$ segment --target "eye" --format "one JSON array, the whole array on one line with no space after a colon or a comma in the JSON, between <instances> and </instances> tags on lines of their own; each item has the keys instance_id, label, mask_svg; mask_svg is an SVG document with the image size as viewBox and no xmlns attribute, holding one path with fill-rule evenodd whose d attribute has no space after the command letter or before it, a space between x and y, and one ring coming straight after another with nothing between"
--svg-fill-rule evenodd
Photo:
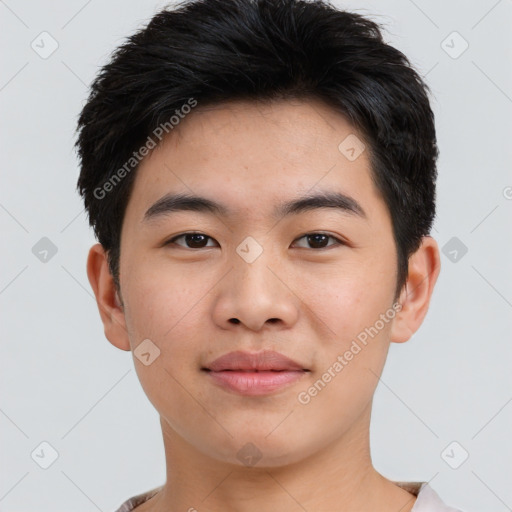
<instances>
[{"instance_id":1,"label":"eye","mask_svg":"<svg viewBox=\"0 0 512 512\"><path fill-rule=\"evenodd\" d=\"M184 239L186 244L184 247L194 249L198 249L213 246L207 246L206 243L208 239L213 241L214 239L202 233L184 233L173 238L167 241L164 245L168 245L173 244L179 245L183 247L182 244L176 244L177 240Z\"/></svg>"},{"instance_id":2,"label":"eye","mask_svg":"<svg viewBox=\"0 0 512 512\"><path fill-rule=\"evenodd\" d=\"M312 245L314 249L321 249L333 246L340 245L346 245L343 241L331 235L324 233L318 232L313 233L309 233L297 239L298 240L307 239L307 243ZM326 245L326 242L330 239L335 240L335 244Z\"/></svg>"},{"instance_id":3,"label":"eye","mask_svg":"<svg viewBox=\"0 0 512 512\"><path fill-rule=\"evenodd\" d=\"M214 239L202 233L186 233L176 236L164 243L164 246L174 244L183 247L193 249L198 249L210 247L214 247L216 245L207 245L208 240L214 241ZM308 233L299 238L294 241L305 239L310 246L311 247L303 246L301 248L325 249L332 246L345 245L343 241L338 238L326 233L316 232ZM181 239L184 239L185 245L176 242ZM329 239L334 240L333 244L326 245Z\"/></svg>"}]
</instances>

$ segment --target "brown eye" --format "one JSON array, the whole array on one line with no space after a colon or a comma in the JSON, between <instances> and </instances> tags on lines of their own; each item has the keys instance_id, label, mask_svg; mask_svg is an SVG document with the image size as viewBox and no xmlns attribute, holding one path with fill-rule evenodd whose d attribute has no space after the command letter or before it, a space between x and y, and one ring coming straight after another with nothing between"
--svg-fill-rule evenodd
<instances>
[{"instance_id":1,"label":"brown eye","mask_svg":"<svg viewBox=\"0 0 512 512\"><path fill-rule=\"evenodd\" d=\"M163 245L170 245L174 244L185 248L194 249L198 249L212 247L216 245L208 245L208 241L214 242L214 239L202 233L185 233L172 238ZM325 249L334 246L344 245L343 241L329 234L317 232L304 235L295 241L305 239L308 245L298 246L302 248L319 249ZM335 243L328 244L329 240L333 240ZM178 241L184 239L184 243L178 243Z\"/></svg>"},{"instance_id":2,"label":"brown eye","mask_svg":"<svg viewBox=\"0 0 512 512\"><path fill-rule=\"evenodd\" d=\"M204 234L200 233L185 233L177 236L168 241L165 245L172 244L183 246L182 244L176 242L177 240L184 239L186 245L183 247L194 249L198 249L213 246L207 246L206 244L208 240L213 240L212 238Z\"/></svg>"},{"instance_id":3,"label":"brown eye","mask_svg":"<svg viewBox=\"0 0 512 512\"><path fill-rule=\"evenodd\" d=\"M309 233L297 239L298 240L305 239L310 246L305 248L321 249L326 248L333 246L340 245L344 245L344 243L339 239L333 236L323 233ZM329 239L336 241L334 244L327 245Z\"/></svg>"}]
</instances>

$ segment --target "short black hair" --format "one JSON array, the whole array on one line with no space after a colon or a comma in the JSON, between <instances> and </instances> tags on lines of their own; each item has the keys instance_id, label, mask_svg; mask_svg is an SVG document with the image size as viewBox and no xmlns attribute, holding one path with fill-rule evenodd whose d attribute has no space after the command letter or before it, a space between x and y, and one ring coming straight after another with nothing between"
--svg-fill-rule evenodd
<instances>
[{"instance_id":1,"label":"short black hair","mask_svg":"<svg viewBox=\"0 0 512 512\"><path fill-rule=\"evenodd\" d=\"M419 248L422 236L428 236L435 216L435 193L437 148L433 113L428 100L429 89L403 53L384 42L379 25L367 17L338 9L326 0L187 0L166 7L116 49L93 81L88 99L79 116L76 146L81 166L77 187L83 198L95 235L108 254L109 269L119 291L120 235L127 203L131 194L138 161L134 155L158 129L192 100L204 106L235 100L319 99L344 116L360 134L369 150L372 179L389 209L397 252L396 299L406 281L409 257Z\"/></svg>"}]
</instances>

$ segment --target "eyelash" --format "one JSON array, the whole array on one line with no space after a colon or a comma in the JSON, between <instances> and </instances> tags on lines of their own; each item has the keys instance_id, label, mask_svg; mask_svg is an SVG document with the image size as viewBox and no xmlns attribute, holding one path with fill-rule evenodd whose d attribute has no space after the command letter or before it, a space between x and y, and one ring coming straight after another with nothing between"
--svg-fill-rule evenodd
<instances>
[{"instance_id":1,"label":"eyelash","mask_svg":"<svg viewBox=\"0 0 512 512\"><path fill-rule=\"evenodd\" d=\"M303 235L294 240L294 242L303 238L310 236L319 235L323 235L335 241L336 243L326 247L316 248L310 248L316 251L320 251L328 249L332 247L343 245L348 245L343 240L328 233L320 232L311 232ZM187 235L201 235L205 237L210 240L214 240L213 238L200 232L187 232L176 236L170 239L164 243L164 246L175 244L176 240L184 237ZM211 247L206 247L194 248L179 246L187 249L194 250L198 250Z\"/></svg>"}]
</instances>

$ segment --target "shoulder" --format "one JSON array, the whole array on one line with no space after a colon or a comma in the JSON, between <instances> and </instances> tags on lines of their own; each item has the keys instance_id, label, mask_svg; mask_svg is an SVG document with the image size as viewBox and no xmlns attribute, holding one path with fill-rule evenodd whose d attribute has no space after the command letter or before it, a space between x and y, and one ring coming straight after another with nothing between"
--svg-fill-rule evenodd
<instances>
[{"instance_id":1,"label":"shoulder","mask_svg":"<svg viewBox=\"0 0 512 512\"><path fill-rule=\"evenodd\" d=\"M463 512L461 510L451 507L444 503L438 495L427 482L422 482L420 486L416 501L411 511L412 512Z\"/></svg>"},{"instance_id":2,"label":"shoulder","mask_svg":"<svg viewBox=\"0 0 512 512\"><path fill-rule=\"evenodd\" d=\"M120 507L113 512L130 512L143 503L147 501L160 491L162 489L163 485L158 487L133 496L122 503Z\"/></svg>"}]
</instances>

